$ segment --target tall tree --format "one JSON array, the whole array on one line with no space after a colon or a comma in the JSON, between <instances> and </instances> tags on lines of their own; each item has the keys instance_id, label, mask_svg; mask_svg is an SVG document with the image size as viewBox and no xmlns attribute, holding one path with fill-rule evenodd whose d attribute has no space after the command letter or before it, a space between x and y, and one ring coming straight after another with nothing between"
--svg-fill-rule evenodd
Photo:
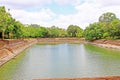
<instances>
[{"instance_id":1,"label":"tall tree","mask_svg":"<svg viewBox=\"0 0 120 80\"><path fill-rule=\"evenodd\" d=\"M12 18L10 14L7 12L6 11L4 6L1 6L0 9L0 29L2 33L2 39L4 39L4 33L6 28L10 23L10 19Z\"/></svg>"},{"instance_id":2,"label":"tall tree","mask_svg":"<svg viewBox=\"0 0 120 80\"><path fill-rule=\"evenodd\" d=\"M14 23L13 34L14 32L14 37L17 38L21 38L23 35L23 30L21 29L24 29L24 26L21 22L17 21Z\"/></svg>"},{"instance_id":3,"label":"tall tree","mask_svg":"<svg viewBox=\"0 0 120 80\"><path fill-rule=\"evenodd\" d=\"M48 31L49 37L56 38L54 37L59 37L59 28L55 26L53 26L49 28L48 27Z\"/></svg>"},{"instance_id":4,"label":"tall tree","mask_svg":"<svg viewBox=\"0 0 120 80\"><path fill-rule=\"evenodd\" d=\"M120 20L114 20L111 22L110 29L109 33L110 31L109 35L110 33L110 35L113 39L120 38Z\"/></svg>"},{"instance_id":5,"label":"tall tree","mask_svg":"<svg viewBox=\"0 0 120 80\"><path fill-rule=\"evenodd\" d=\"M84 35L85 39L90 40L92 40L101 39L103 35L103 31L102 26L104 26L100 23L92 23L94 24L90 24L84 31Z\"/></svg>"},{"instance_id":6,"label":"tall tree","mask_svg":"<svg viewBox=\"0 0 120 80\"><path fill-rule=\"evenodd\" d=\"M14 30L13 32L14 29L15 19L11 18L9 21L9 23L7 27L6 26L5 34L6 34L8 39L10 39L13 35Z\"/></svg>"},{"instance_id":7,"label":"tall tree","mask_svg":"<svg viewBox=\"0 0 120 80\"><path fill-rule=\"evenodd\" d=\"M115 14L111 12L109 12L102 14L99 18L99 22L112 22L113 20L117 19Z\"/></svg>"},{"instance_id":8,"label":"tall tree","mask_svg":"<svg viewBox=\"0 0 120 80\"><path fill-rule=\"evenodd\" d=\"M68 29L67 27L67 32L69 37L82 37L82 33L83 31L79 26L75 25L69 25Z\"/></svg>"}]
</instances>

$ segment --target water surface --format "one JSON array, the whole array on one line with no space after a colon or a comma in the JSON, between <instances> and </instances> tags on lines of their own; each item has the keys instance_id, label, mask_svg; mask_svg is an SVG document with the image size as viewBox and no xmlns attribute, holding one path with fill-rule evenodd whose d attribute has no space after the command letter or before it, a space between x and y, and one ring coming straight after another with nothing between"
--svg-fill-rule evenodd
<instances>
[{"instance_id":1,"label":"water surface","mask_svg":"<svg viewBox=\"0 0 120 80\"><path fill-rule=\"evenodd\" d=\"M14 59L13 59L1 67L0 68L0 80L31 80L37 78L63 78L84 77L93 77L106 76L110 76L114 75L116 76L120 76L120 51L102 48L93 45L87 44L69 44L65 43L67 44L45 45L35 45L21 53L21 54Z\"/></svg>"}]
</instances>

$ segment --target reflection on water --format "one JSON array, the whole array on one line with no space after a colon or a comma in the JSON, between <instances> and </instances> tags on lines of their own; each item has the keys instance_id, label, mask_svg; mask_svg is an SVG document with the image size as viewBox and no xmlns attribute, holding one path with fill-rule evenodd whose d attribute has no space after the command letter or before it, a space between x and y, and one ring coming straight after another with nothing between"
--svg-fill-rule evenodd
<instances>
[{"instance_id":1,"label":"reflection on water","mask_svg":"<svg viewBox=\"0 0 120 80\"><path fill-rule=\"evenodd\" d=\"M0 68L0 80L30 80L36 78L56 78L69 77L67 78L76 77L94 77L99 76L116 75L120 75L120 51L117 51L109 49L102 48L88 44L69 44L65 43L67 44L49 45L35 45L29 49L20 54L17 58L12 60Z\"/></svg>"}]
</instances>

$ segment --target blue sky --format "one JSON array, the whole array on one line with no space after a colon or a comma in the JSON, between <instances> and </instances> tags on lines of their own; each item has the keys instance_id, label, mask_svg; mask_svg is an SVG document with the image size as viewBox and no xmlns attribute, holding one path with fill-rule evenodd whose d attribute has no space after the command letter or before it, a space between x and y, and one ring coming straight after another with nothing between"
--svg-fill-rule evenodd
<instances>
[{"instance_id":1,"label":"blue sky","mask_svg":"<svg viewBox=\"0 0 120 80\"><path fill-rule=\"evenodd\" d=\"M53 3L42 6L45 8L48 8L54 12L54 13L59 15L62 14L67 15L68 14L72 14L76 13L77 10L75 10L74 6L70 4L65 4L61 5L54 2Z\"/></svg>"},{"instance_id":2,"label":"blue sky","mask_svg":"<svg viewBox=\"0 0 120 80\"><path fill-rule=\"evenodd\" d=\"M97 22L100 15L106 12L112 12L116 14L119 19L120 17L120 0L11 0L0 0L0 5L2 6L6 6L7 9L10 9L10 12L15 19L20 21L25 24L38 24L47 27L51 27L53 25L66 29L69 25L74 24L72 25L77 25L84 29L91 23L96 22Z\"/></svg>"}]
</instances>

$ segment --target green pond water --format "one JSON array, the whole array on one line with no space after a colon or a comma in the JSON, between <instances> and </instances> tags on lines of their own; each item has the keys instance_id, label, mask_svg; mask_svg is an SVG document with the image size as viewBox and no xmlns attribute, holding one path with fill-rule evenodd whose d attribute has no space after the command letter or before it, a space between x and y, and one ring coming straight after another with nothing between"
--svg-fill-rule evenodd
<instances>
[{"instance_id":1,"label":"green pond water","mask_svg":"<svg viewBox=\"0 0 120 80\"><path fill-rule=\"evenodd\" d=\"M20 54L14 59L13 59L4 65L0 67L0 80L29 80L41 78L71 78L90 77L109 76L120 76L120 51L109 49L103 48L88 44L73 44L63 43L65 44L61 44L49 45L51 44L42 45L38 44L34 45L30 48L24 51Z\"/></svg>"}]
</instances>

